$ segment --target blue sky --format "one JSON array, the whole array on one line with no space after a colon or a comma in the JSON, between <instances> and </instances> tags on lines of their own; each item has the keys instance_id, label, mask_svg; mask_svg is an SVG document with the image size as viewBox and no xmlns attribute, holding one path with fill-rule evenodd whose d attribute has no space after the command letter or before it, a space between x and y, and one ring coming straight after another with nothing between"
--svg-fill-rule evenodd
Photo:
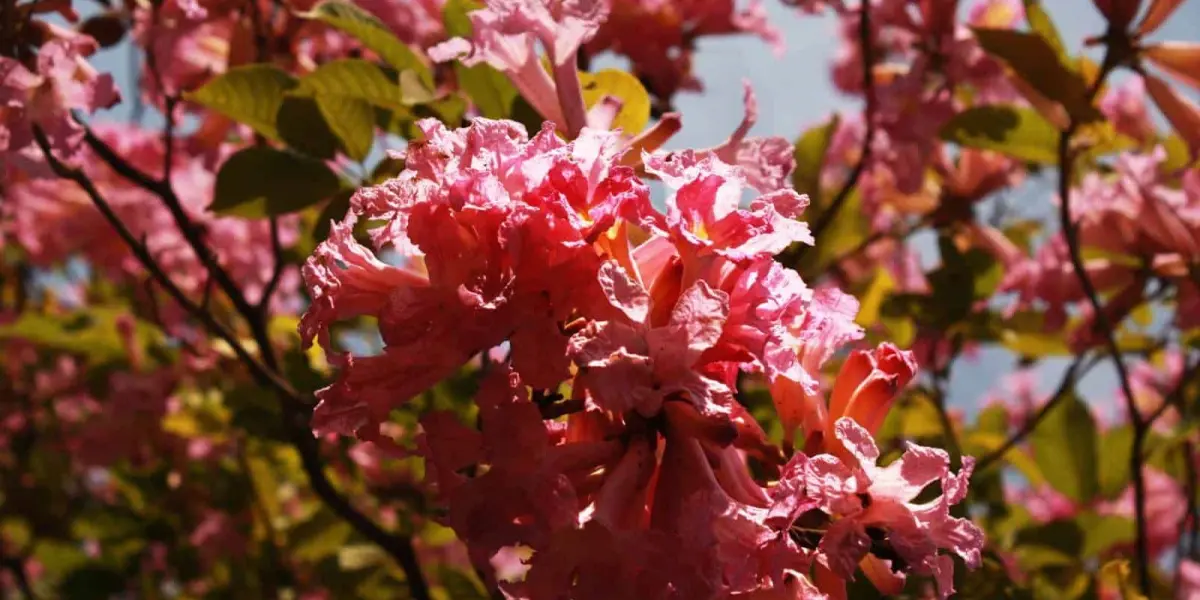
<instances>
[{"instance_id":1,"label":"blue sky","mask_svg":"<svg viewBox=\"0 0 1200 600\"><path fill-rule=\"evenodd\" d=\"M829 77L829 68L839 40L834 18L806 15L785 6L778 0L763 0L774 24L782 30L788 48L782 57L776 57L762 41L744 36L701 40L694 65L707 90L701 94L682 94L675 104L683 116L684 128L669 144L670 148L705 147L724 140L740 121L742 113L742 80L749 79L758 95L760 116L754 135L782 135L790 139L835 111L858 111L858 101L835 93ZM1012 371L1014 358L1003 350L987 350L976 358L959 361L951 375L950 396L953 403L971 412L977 401L1002 374ZM1067 46L1077 50L1085 37L1102 32L1103 22L1090 0L1043 0ZM1200 28L1200 2L1186 2L1154 38L1196 41ZM130 48L125 44L97 55L95 62L99 69L115 73L123 90L133 90ZM1082 393L1095 403L1110 405L1116 388L1112 368L1106 364L1083 381ZM1049 207L1052 193L1049 186L1033 185L1019 194L1020 202ZM1041 367L1044 390L1054 388L1067 360L1049 360ZM114 119L128 118L131 103L126 102L101 118ZM151 114L145 123L152 124L161 121Z\"/></svg>"}]
</instances>

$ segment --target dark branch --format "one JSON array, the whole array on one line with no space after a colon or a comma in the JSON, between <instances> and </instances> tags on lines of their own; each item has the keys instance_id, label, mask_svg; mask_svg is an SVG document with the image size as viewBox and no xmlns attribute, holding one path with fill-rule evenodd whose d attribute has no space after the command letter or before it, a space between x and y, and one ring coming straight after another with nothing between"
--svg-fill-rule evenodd
<instances>
[{"instance_id":1,"label":"dark branch","mask_svg":"<svg viewBox=\"0 0 1200 600\"><path fill-rule=\"evenodd\" d=\"M122 222L88 176L80 169L67 166L54 156L44 132L35 127L35 137L53 172L58 176L75 182L86 192L93 203L129 248L139 262L176 302L214 334L229 345L242 363L246 364L256 382L275 391L281 400L288 432L301 457L303 467L317 496L337 514L365 537L393 556L406 573L412 597L417 600L429 600L430 594L410 539L388 533L352 506L331 484L321 464L317 441L308 429L308 410L298 395L278 373L278 366L266 335L265 322L252 311L241 313L250 321L266 365L250 354L237 338L210 313L191 301L165 273L148 250ZM126 169L126 178L151 191L162 191L159 196L175 198L169 187L160 187L159 183L141 173L114 154L104 161L115 169ZM110 149L100 141L99 148L110 153ZM225 272L209 270L211 275ZM243 297L236 287L237 297ZM94 139L89 130L86 135Z\"/></svg>"},{"instance_id":2,"label":"dark branch","mask_svg":"<svg viewBox=\"0 0 1200 600\"><path fill-rule=\"evenodd\" d=\"M1080 123L1073 117L1066 130L1061 133L1058 146L1059 175L1058 188L1060 203L1059 217L1061 230L1068 249L1072 266L1094 315L1093 330L1102 333L1107 350L1114 364L1133 430L1133 444L1130 458L1135 510L1136 538L1135 547L1139 586L1140 591L1147 596L1150 592L1150 561L1147 535L1146 492L1144 482L1142 449L1148 432L1148 426L1137 408L1128 373L1116 336L1115 325L1104 310L1098 292L1084 264L1078 230L1071 216L1071 182L1075 156L1071 147L1072 138ZM1113 53L1107 52L1097 77L1089 91L1088 103L1094 99L1104 81L1117 64Z\"/></svg>"},{"instance_id":3,"label":"dark branch","mask_svg":"<svg viewBox=\"0 0 1200 600\"><path fill-rule=\"evenodd\" d=\"M1031 417L998 448L978 460L976 464L975 473L981 473L994 463L1000 460L1013 448L1024 440L1045 418L1057 405L1071 394L1077 381L1099 362L1097 358L1090 360L1087 365L1083 365L1084 355L1077 356L1064 374L1056 390L1035 414Z\"/></svg>"},{"instance_id":4,"label":"dark branch","mask_svg":"<svg viewBox=\"0 0 1200 600\"><path fill-rule=\"evenodd\" d=\"M874 69L874 50L871 37L870 3L865 1L861 3L858 39L861 48L862 68L865 102L863 118L865 123L865 132L859 159L852 169L842 186L827 208L819 215L812 228L812 235L819 240L820 235L831 225L857 185L871 158L873 140L875 136L876 92Z\"/></svg>"}]
</instances>

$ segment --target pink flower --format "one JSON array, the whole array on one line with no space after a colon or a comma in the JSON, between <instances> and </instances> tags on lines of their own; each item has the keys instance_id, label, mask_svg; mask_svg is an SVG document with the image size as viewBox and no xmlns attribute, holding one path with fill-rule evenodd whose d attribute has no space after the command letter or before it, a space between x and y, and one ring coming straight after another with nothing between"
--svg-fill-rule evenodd
<instances>
[{"instance_id":1,"label":"pink flower","mask_svg":"<svg viewBox=\"0 0 1200 600\"><path fill-rule=\"evenodd\" d=\"M828 417L819 377L821 368L837 350L847 343L861 339L865 333L854 321L859 305L855 298L833 287L817 288L803 316L786 324L794 337L793 351L801 369L788 372L790 376L773 379L771 391L776 408L789 440L796 428L803 427L807 436L824 430Z\"/></svg>"},{"instance_id":2,"label":"pink flower","mask_svg":"<svg viewBox=\"0 0 1200 600\"><path fill-rule=\"evenodd\" d=\"M1147 528L1146 536L1150 557L1158 557L1163 553L1175 548L1181 532L1186 531L1189 521L1187 516L1185 495L1183 486L1169 475L1152 467L1145 467L1143 471L1143 483L1145 487L1146 504L1145 508ZM1125 516L1132 518L1134 514L1134 491L1131 484L1116 500L1097 507L1097 513Z\"/></svg>"},{"instance_id":3,"label":"pink flower","mask_svg":"<svg viewBox=\"0 0 1200 600\"><path fill-rule=\"evenodd\" d=\"M69 113L73 110L80 110L90 114L100 109L108 108L120 101L120 95L110 74L99 74L85 59L96 50L96 43L86 35L69 39L57 39L46 43L38 51L35 71L12 58L0 57L0 153L14 152L32 143L34 126L41 127L54 150L69 159L78 149L84 132Z\"/></svg>"},{"instance_id":4,"label":"pink flower","mask_svg":"<svg viewBox=\"0 0 1200 600\"><path fill-rule=\"evenodd\" d=\"M936 552L941 548L958 554L972 568L979 565L984 541L982 531L969 520L949 516L949 507L964 500L974 460L965 456L962 469L956 474L949 473L949 455L939 449L910 445L904 455L884 468L876 465L880 453L868 431L849 418L841 418L833 428L840 443L848 449L850 457L844 461L830 455L794 456L774 493L775 503L767 521L777 527L804 527L796 535L805 542L811 539L807 521L825 527L816 546L818 562L842 580L851 579L860 562L870 554L876 559L891 560L891 569L935 576L941 599L951 595L951 561ZM943 494L925 504L912 503L919 493L933 481L940 482ZM825 516L815 518L805 513L816 510ZM883 573L897 577L902 583L904 574Z\"/></svg>"},{"instance_id":5,"label":"pink flower","mask_svg":"<svg viewBox=\"0 0 1200 600\"><path fill-rule=\"evenodd\" d=\"M698 155L690 150L679 153L650 155L644 158L645 170L656 175L675 191L668 200L666 220L655 219L645 224L700 256L710 253L735 261L748 261L775 255L794 243L812 244L813 240L806 223L794 220L808 206L808 199L789 189L778 189L752 201L748 210L739 208L742 184L738 169L708 154Z\"/></svg>"},{"instance_id":6,"label":"pink flower","mask_svg":"<svg viewBox=\"0 0 1200 600\"><path fill-rule=\"evenodd\" d=\"M656 416L665 400L674 395L683 395L703 411L717 402L732 402L731 391L720 383L700 375L695 368L701 356L717 342L729 312L729 297L701 280L682 294L671 311L669 321L660 325L648 322L651 307L649 294L616 264L609 262L601 267L599 275L602 288L611 304L624 313L625 319L593 323L571 339L568 353L582 371L577 380L587 388L600 409L620 412L634 410L646 417Z\"/></svg>"},{"instance_id":7,"label":"pink flower","mask_svg":"<svg viewBox=\"0 0 1200 600\"><path fill-rule=\"evenodd\" d=\"M460 58L467 66L485 62L508 75L522 95L546 120L560 124L571 137L577 135L587 121L574 56L580 45L592 38L607 15L607 5L600 0L489 0L485 8L468 13L474 29L472 41L456 38L429 49L429 56L439 62ZM535 45L539 40L544 47L553 66L554 76L552 81L540 64Z\"/></svg>"},{"instance_id":8,"label":"pink flower","mask_svg":"<svg viewBox=\"0 0 1200 600\"><path fill-rule=\"evenodd\" d=\"M1179 566L1180 580L1179 587L1176 592L1176 600L1200 600L1200 562L1185 559L1181 561Z\"/></svg>"},{"instance_id":9,"label":"pink flower","mask_svg":"<svg viewBox=\"0 0 1200 600\"><path fill-rule=\"evenodd\" d=\"M1140 142L1147 141L1156 131L1147 111L1145 87L1142 79L1134 77L1128 79L1123 83L1111 86L1101 100L1098 107L1114 125L1117 131Z\"/></svg>"},{"instance_id":10,"label":"pink flower","mask_svg":"<svg viewBox=\"0 0 1200 600\"><path fill-rule=\"evenodd\" d=\"M398 178L356 194L345 226L319 248L304 272L315 302L301 321L307 340L338 320L367 313L378 317L385 350L379 357L349 357L335 384L321 391L314 426L321 430L347 433L362 429L365 436L390 408L438 382L478 353L506 341L511 344L514 367L530 385L552 390L568 376L567 335L562 328L574 309L611 311L599 302L599 251L628 257L628 242L622 233L602 236L624 216L650 213L648 191L626 167L616 167L615 134L584 130L577 141L564 145L549 125L530 140L516 123L479 119L469 128L452 132L436 121L422 121L427 141L409 145L406 170ZM410 268L389 267L348 238L349 227L360 216L388 223L372 233L376 247L398 249L414 266Z\"/></svg>"}]
</instances>

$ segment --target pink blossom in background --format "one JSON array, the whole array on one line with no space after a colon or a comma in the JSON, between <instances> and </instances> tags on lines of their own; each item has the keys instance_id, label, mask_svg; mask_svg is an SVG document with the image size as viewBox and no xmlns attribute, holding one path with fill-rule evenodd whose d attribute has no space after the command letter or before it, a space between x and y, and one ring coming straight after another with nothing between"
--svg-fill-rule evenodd
<instances>
[{"instance_id":1,"label":"pink blossom in background","mask_svg":"<svg viewBox=\"0 0 1200 600\"><path fill-rule=\"evenodd\" d=\"M72 118L70 111L79 110L89 114L113 106L121 97L111 75L98 73L86 60L98 47L87 35L68 40L54 40L45 44L38 53L35 65L27 65L7 57L0 58L0 159L33 143L35 126L42 129L52 148L70 158L79 148L84 131Z\"/></svg>"},{"instance_id":2,"label":"pink blossom in background","mask_svg":"<svg viewBox=\"0 0 1200 600\"><path fill-rule=\"evenodd\" d=\"M36 264L56 264L77 253L87 257L93 268L119 278L143 276L139 264L81 188L73 182L37 175L17 182L8 191L8 199L1 208L12 235L22 243ZM205 159L176 150L171 182L189 218L204 228L207 241L214 246L219 261L243 287L250 301L255 302L272 274L275 264L267 221L215 216L207 211L216 175ZM156 195L135 186L105 166L96 156L84 151L83 169L133 234L146 240L147 247L183 291L200 295L206 282L203 268L184 239L169 212ZM160 136L128 125L105 125L96 127L97 136L145 172L155 175L161 168L163 153ZM298 275L294 270L286 274L273 301L274 308L296 310ZM296 242L296 217L281 218L281 244L288 248Z\"/></svg>"}]
</instances>

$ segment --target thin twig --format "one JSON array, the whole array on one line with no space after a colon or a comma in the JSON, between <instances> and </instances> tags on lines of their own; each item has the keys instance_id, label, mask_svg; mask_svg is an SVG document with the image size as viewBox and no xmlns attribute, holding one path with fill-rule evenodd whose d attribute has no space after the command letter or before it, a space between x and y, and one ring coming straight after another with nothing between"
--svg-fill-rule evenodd
<instances>
[{"instance_id":1,"label":"thin twig","mask_svg":"<svg viewBox=\"0 0 1200 600\"><path fill-rule=\"evenodd\" d=\"M176 124L176 110L178 98L169 95L164 97L165 121L163 132L163 141L164 149L162 173L162 180L166 186L170 186L174 155Z\"/></svg>"},{"instance_id":2,"label":"thin twig","mask_svg":"<svg viewBox=\"0 0 1200 600\"><path fill-rule=\"evenodd\" d=\"M1135 510L1136 538L1135 546L1139 588L1143 594L1150 594L1150 561L1147 535L1146 492L1144 481L1142 449L1149 429L1137 408L1127 368L1116 338L1115 329L1103 307L1097 290L1083 262L1081 246L1077 228L1071 217L1071 182L1075 156L1071 149L1072 138L1080 123L1072 117L1067 129L1061 133L1058 146L1059 177L1058 188L1061 203L1059 213L1060 227L1069 252L1071 263L1094 315L1094 331L1102 332L1105 345L1114 364L1125 401L1133 431L1133 444L1130 458ZM1116 67L1115 56L1107 51L1100 69L1086 100L1091 103L1107 75Z\"/></svg>"},{"instance_id":3,"label":"thin twig","mask_svg":"<svg viewBox=\"0 0 1200 600\"><path fill-rule=\"evenodd\" d=\"M865 124L865 131L860 156L837 194L826 209L819 215L812 228L813 237L819 239L821 233L831 225L856 186L871 158L876 126L874 117L876 113L876 97L874 67L874 49L872 45L871 30L870 2L864 0L861 4L858 32L858 39L861 49L861 62L864 85L865 104L863 117Z\"/></svg>"},{"instance_id":4,"label":"thin twig","mask_svg":"<svg viewBox=\"0 0 1200 600\"><path fill-rule=\"evenodd\" d=\"M67 166L53 155L48 139L40 128L35 127L35 139L55 175L75 182L87 193L93 203L126 244L139 262L176 302L214 334L228 344L240 361L246 364L257 383L275 391L280 398L289 435L301 458L303 467L317 496L339 516L365 537L396 559L406 574L412 597L416 600L428 600L430 595L410 538L389 534L356 509L332 486L321 463L317 441L308 429L309 413L297 393L279 376L277 362L269 345L263 319L252 319L256 339L265 340L259 343L265 365L249 353L240 341L208 312L193 303L164 272L147 249L122 222L88 176L81 169ZM152 190L158 183L146 177L143 187ZM136 178L138 172L118 157L115 163L125 165ZM244 312L248 319L254 312Z\"/></svg>"},{"instance_id":5,"label":"thin twig","mask_svg":"<svg viewBox=\"0 0 1200 600\"><path fill-rule=\"evenodd\" d=\"M962 453L961 446L948 411L946 400L946 388L948 384L954 360L961 350L963 340L961 334L956 334L951 341L952 350L944 365L940 365L933 371L933 379L934 403L945 438L946 448L949 454L952 468L960 468L962 460Z\"/></svg>"},{"instance_id":6,"label":"thin twig","mask_svg":"<svg viewBox=\"0 0 1200 600\"><path fill-rule=\"evenodd\" d=\"M84 190L105 219L116 231L140 263L180 306L200 321L215 335L230 345L234 352L249 368L252 374L259 383L286 394L296 395L287 383L265 367L245 350L234 334L207 312L199 309L163 271L149 251L122 222L88 176L79 168L67 166L54 156L48 140L39 126L34 128L35 141L45 156L53 172L58 176L75 182Z\"/></svg>"},{"instance_id":7,"label":"thin twig","mask_svg":"<svg viewBox=\"0 0 1200 600\"><path fill-rule=\"evenodd\" d=\"M256 307L257 311L260 315L265 315L269 308L271 299L281 279L286 263L281 240L279 218L272 216L270 220L270 234L274 266L271 276L263 290Z\"/></svg>"},{"instance_id":8,"label":"thin twig","mask_svg":"<svg viewBox=\"0 0 1200 600\"><path fill-rule=\"evenodd\" d=\"M1086 366L1082 364L1086 354L1077 355L1064 374L1056 390L1046 402L1039 408L1037 412L1023 423L1021 427L1008 438L1001 446L978 460L976 464L975 473L981 473L992 464L1000 460L1013 448L1024 440L1060 402L1069 396L1078 380L1099 362L1098 357L1093 357Z\"/></svg>"}]
</instances>

